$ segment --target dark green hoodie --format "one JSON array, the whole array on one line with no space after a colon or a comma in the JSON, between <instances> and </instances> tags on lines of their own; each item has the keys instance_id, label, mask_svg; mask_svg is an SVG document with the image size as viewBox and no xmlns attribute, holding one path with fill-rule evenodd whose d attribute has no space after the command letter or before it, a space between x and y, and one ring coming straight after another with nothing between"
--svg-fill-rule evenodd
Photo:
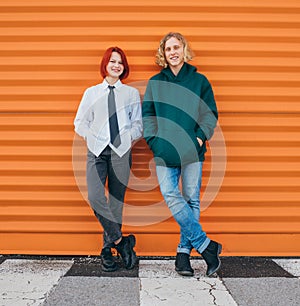
<instances>
[{"instance_id":1,"label":"dark green hoodie","mask_svg":"<svg viewBox=\"0 0 300 306\"><path fill-rule=\"evenodd\" d=\"M180 166L186 164L204 160L204 156L206 149L205 141L212 137L218 118L218 114L213 92L210 84L205 76L197 72L197 68L185 62L176 77L169 67L163 69L149 80L146 90L142 107L144 132L144 137L153 153L157 165L164 165L169 167ZM196 137L201 138L204 144L200 147Z\"/></svg>"}]
</instances>

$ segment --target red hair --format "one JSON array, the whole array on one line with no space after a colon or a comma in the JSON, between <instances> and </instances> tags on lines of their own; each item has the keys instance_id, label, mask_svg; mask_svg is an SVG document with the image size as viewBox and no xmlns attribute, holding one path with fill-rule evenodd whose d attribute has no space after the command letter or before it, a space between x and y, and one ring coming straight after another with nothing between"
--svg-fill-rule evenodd
<instances>
[{"instance_id":1,"label":"red hair","mask_svg":"<svg viewBox=\"0 0 300 306\"><path fill-rule=\"evenodd\" d=\"M109 61L113 52L117 52L121 57L122 63L124 67L124 71L123 72L120 76L120 80L127 78L129 74L129 67L126 56L123 50L118 47L111 47L107 49L104 54L100 65L100 72L103 78L104 78L107 76L107 72L106 68Z\"/></svg>"}]
</instances>

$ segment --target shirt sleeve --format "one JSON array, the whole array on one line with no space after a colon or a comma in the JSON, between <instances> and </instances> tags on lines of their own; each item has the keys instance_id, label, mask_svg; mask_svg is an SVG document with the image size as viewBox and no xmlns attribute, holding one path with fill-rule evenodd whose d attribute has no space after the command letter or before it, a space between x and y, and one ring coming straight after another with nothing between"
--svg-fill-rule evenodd
<instances>
[{"instance_id":1,"label":"shirt sleeve","mask_svg":"<svg viewBox=\"0 0 300 306\"><path fill-rule=\"evenodd\" d=\"M84 93L77 112L76 116L74 120L75 132L79 135L85 139L87 139L86 138L88 134L90 124L93 120L93 112L91 108L91 105L89 97L89 92L87 89Z\"/></svg>"}]
</instances>

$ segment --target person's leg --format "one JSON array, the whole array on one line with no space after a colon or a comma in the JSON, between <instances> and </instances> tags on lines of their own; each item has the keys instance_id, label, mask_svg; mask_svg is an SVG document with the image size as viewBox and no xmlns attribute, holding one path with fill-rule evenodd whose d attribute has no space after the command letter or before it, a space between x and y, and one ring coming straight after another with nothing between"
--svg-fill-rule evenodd
<instances>
[{"instance_id":1,"label":"person's leg","mask_svg":"<svg viewBox=\"0 0 300 306\"><path fill-rule=\"evenodd\" d=\"M108 160L110 157L110 153L105 149L100 156L96 157L92 152L88 151L87 168L87 175L88 197L91 206L97 218L102 226L104 231L105 243L104 247L108 247L117 240L121 238L122 234L118 223L114 221L114 218L107 203L107 199L105 195L105 185L107 176L108 168L107 169Z\"/></svg>"},{"instance_id":2,"label":"person's leg","mask_svg":"<svg viewBox=\"0 0 300 306\"><path fill-rule=\"evenodd\" d=\"M108 185L108 205L114 221L119 224L120 231L122 231L122 223L124 200L125 194L128 183L130 173L131 163L131 151L128 151L124 156L120 157L110 149L110 155L108 163L107 173ZM107 233L105 231L104 236L104 245L114 247L113 243L109 244L107 237Z\"/></svg>"},{"instance_id":3,"label":"person's leg","mask_svg":"<svg viewBox=\"0 0 300 306\"><path fill-rule=\"evenodd\" d=\"M129 179L131 165L132 163L131 152L130 150L121 157L118 156L115 152L111 151L111 156L110 161L108 165L108 182L109 200L109 204L110 210L113 216L115 221L119 224L121 230L122 224L123 210L125 194L127 187Z\"/></svg>"},{"instance_id":4,"label":"person's leg","mask_svg":"<svg viewBox=\"0 0 300 306\"><path fill-rule=\"evenodd\" d=\"M182 193L185 200L191 209L194 217L198 221L200 217L200 191L202 179L202 162L199 162L186 165L181 168ZM186 236L181 231L180 242L177 249L177 253L183 253L190 254L191 250L192 250L192 246L190 242Z\"/></svg>"},{"instance_id":5,"label":"person's leg","mask_svg":"<svg viewBox=\"0 0 300 306\"><path fill-rule=\"evenodd\" d=\"M194 216L194 214L191 208L186 201L182 195L179 189L178 183L180 174L180 167L172 167L156 166L157 175L161 191L164 198L175 219L180 226L181 231L190 242L193 247L200 253L209 245L210 239L206 235L198 221Z\"/></svg>"},{"instance_id":6,"label":"person's leg","mask_svg":"<svg viewBox=\"0 0 300 306\"><path fill-rule=\"evenodd\" d=\"M110 272L117 270L117 265L114 259L110 248L114 246L114 242L121 237L121 233L119 230L119 225L114 222L112 217L107 203L107 199L105 195L105 185L107 177L109 156L107 150L104 150L101 155L97 157L88 150L87 169L87 174L88 196L91 207L92 206L95 215L103 228L103 247L101 253L102 263L102 267L103 271Z\"/></svg>"},{"instance_id":7,"label":"person's leg","mask_svg":"<svg viewBox=\"0 0 300 306\"><path fill-rule=\"evenodd\" d=\"M202 162L198 162L182 166L181 171L181 176L182 194L185 200L191 209L194 216L196 220L199 220L200 214L200 191L202 175ZM190 253L193 247L187 237L186 237L181 230L180 237L180 242L177 248L177 251L175 263L175 269L178 274L185 276L194 276L194 271L191 266L190 257Z\"/></svg>"},{"instance_id":8,"label":"person's leg","mask_svg":"<svg viewBox=\"0 0 300 306\"><path fill-rule=\"evenodd\" d=\"M195 218L192 210L182 195L179 189L178 184L180 172L180 168L172 168L157 166L156 169L161 191L164 198L175 219L180 226L181 231L198 253L202 255L207 265L207 270L206 275L210 276L218 270L221 264L219 256L222 250L222 245L209 239L204 231L203 231L198 219ZM181 253L187 256L187 254Z\"/></svg>"},{"instance_id":9,"label":"person's leg","mask_svg":"<svg viewBox=\"0 0 300 306\"><path fill-rule=\"evenodd\" d=\"M127 188L129 178L132 159L131 158L131 151L129 150L126 154L120 157L115 153L111 150L111 157L110 162L108 168L108 179L109 201L109 206L115 222L117 222L121 231L122 224L123 210L125 193ZM136 241L134 235L130 235L126 237L122 236L122 239L115 247L120 254L125 265L126 269L132 269L135 265L137 261L136 253L133 249L135 245Z\"/></svg>"}]
</instances>

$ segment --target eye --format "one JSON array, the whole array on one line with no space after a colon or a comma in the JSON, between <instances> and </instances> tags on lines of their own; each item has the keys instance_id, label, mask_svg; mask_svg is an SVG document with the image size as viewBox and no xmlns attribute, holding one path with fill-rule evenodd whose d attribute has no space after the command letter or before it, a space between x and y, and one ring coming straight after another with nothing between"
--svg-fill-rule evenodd
<instances>
[{"instance_id":1,"label":"eye","mask_svg":"<svg viewBox=\"0 0 300 306\"><path fill-rule=\"evenodd\" d=\"M169 47L168 47L164 50L168 52L172 49Z\"/></svg>"}]
</instances>

